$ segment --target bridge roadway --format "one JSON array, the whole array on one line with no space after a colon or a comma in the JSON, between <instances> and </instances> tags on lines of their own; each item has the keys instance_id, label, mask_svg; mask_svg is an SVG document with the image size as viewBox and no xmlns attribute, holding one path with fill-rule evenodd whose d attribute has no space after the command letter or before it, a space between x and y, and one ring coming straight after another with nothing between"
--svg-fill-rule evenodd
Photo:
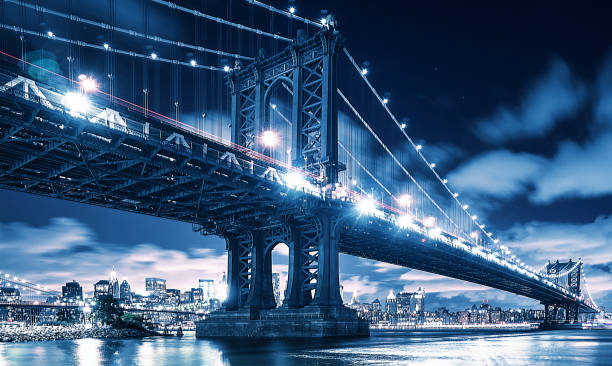
<instances>
[{"instance_id":1,"label":"bridge roadway","mask_svg":"<svg viewBox=\"0 0 612 366\"><path fill-rule=\"evenodd\" d=\"M249 220L271 227L278 224L273 217L304 217L310 208L322 207L340 216L339 250L343 253L421 270L471 282L525 296L549 305L577 303L581 311L594 311L592 306L563 288L507 259L443 233L433 238L422 225L415 223L408 228L398 228L396 214L387 208L369 215L360 215L356 209L353 194L342 189L324 191L315 177L305 177L310 183L299 184L298 190L291 182L292 168L253 151L202 133L168 118L118 100L107 110L108 102L92 96L92 105L87 112L70 111L62 104L63 92L19 77L19 71L5 64L0 77L0 129L0 187L14 190L192 223L204 233L219 233L222 227L227 232Z\"/></svg>"}]
</instances>

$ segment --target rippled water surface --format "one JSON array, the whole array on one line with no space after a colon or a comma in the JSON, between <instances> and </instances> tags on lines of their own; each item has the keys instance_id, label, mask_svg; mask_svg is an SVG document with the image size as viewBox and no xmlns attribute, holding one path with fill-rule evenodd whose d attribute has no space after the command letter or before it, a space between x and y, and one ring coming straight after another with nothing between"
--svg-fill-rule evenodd
<instances>
[{"instance_id":1,"label":"rippled water surface","mask_svg":"<svg viewBox=\"0 0 612 366\"><path fill-rule=\"evenodd\" d=\"M572 363L583 365L612 365L612 331L590 331L521 332L412 332L397 334L374 335L370 338L337 340L285 341L216 341L196 339L193 333L187 333L183 338L165 337L138 339L112 340L86 339L71 341L64 341L0 344L0 365L23 365L27 366L50 365L92 366L103 365L329 365L395 365L414 364L437 365L536 365L545 364L566 365Z\"/></svg>"}]
</instances>

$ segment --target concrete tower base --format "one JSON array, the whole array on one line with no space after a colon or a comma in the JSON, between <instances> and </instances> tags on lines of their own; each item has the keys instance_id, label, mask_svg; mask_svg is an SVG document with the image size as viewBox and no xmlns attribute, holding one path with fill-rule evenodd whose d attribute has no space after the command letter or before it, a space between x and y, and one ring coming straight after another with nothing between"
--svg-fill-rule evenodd
<instances>
[{"instance_id":1,"label":"concrete tower base","mask_svg":"<svg viewBox=\"0 0 612 366\"><path fill-rule=\"evenodd\" d=\"M204 320L196 323L196 337L240 337L263 338L310 338L333 337L369 337L369 324L367 320L359 319L355 310L345 307L330 307L308 306L300 309L281 308L257 311L246 309L231 311L222 310L212 313Z\"/></svg>"}]
</instances>

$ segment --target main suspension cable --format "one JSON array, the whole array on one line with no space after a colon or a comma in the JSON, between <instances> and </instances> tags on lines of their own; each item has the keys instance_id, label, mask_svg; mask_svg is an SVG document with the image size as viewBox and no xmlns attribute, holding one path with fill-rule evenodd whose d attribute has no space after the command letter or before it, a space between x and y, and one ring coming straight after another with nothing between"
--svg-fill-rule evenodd
<instances>
[{"instance_id":1,"label":"main suspension cable","mask_svg":"<svg viewBox=\"0 0 612 366\"><path fill-rule=\"evenodd\" d=\"M100 50L108 52L147 59L152 59L151 55L146 55L131 51L127 51L110 47L106 48L102 45L93 44L87 42L74 40L56 35L55 34L51 35L27 29L17 26L4 24L0 23L0 28L11 30L17 33L26 34L61 42ZM156 61L173 64L208 70L225 72L223 68L214 66L195 64L185 62L174 59L167 59L156 55L154 59Z\"/></svg>"},{"instance_id":2,"label":"main suspension cable","mask_svg":"<svg viewBox=\"0 0 612 366\"><path fill-rule=\"evenodd\" d=\"M77 16L72 14L68 14L43 7L44 6L30 4L17 0L2 0L4 1L31 9L35 10L38 12L49 14L73 21L101 28L114 31L136 37L180 47L187 48L198 51L215 54L221 56L232 57L237 59L254 60L254 57L243 56L239 54L226 52L222 51L176 41L167 39L157 36L153 36L132 30L114 26L109 24L94 21Z\"/></svg>"},{"instance_id":3,"label":"main suspension cable","mask_svg":"<svg viewBox=\"0 0 612 366\"><path fill-rule=\"evenodd\" d=\"M236 23L228 21L222 18L214 16L195 10L184 7L174 3L162 0L150 0L153 2L158 4L163 5L169 8L178 10L187 13L191 14L195 16L209 20L232 27L243 30L251 32L273 38L278 40L282 40L288 42L293 42L293 40L279 35L263 31L259 29L253 28Z\"/></svg>"}]
</instances>

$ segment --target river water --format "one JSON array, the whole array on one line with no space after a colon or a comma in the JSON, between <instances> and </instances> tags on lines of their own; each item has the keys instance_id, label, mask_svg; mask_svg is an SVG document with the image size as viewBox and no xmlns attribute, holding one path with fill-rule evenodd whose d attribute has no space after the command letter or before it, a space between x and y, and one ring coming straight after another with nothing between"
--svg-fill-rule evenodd
<instances>
[{"instance_id":1,"label":"river water","mask_svg":"<svg viewBox=\"0 0 612 366\"><path fill-rule=\"evenodd\" d=\"M410 332L377 335L360 339L292 341L247 341L243 340L219 341L197 339L192 332L187 332L184 337L160 337L140 339L105 340L93 339L22 343L0 343L0 366L11 366L68 365L72 366L127 365L151 366L156 365L280 365L431 365L567 365L571 364L590 365L612 365L612 331L589 330L585 331L525 331L521 332L445 331Z\"/></svg>"}]
</instances>

